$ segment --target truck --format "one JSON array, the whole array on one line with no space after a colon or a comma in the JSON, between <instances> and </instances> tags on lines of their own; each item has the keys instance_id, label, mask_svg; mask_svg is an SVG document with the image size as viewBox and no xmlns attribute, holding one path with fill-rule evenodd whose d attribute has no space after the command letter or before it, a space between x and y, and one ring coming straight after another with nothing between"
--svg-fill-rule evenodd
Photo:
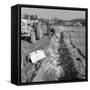
<instances>
[{"instance_id":1,"label":"truck","mask_svg":"<svg viewBox=\"0 0 90 90\"><path fill-rule=\"evenodd\" d=\"M35 43L37 39L38 40L41 40L45 33L46 35L48 32L48 25L39 20L40 19L35 20L31 19L33 20L27 19L23 19L22 17L21 22L21 39L26 39L30 40L31 43Z\"/></svg>"},{"instance_id":2,"label":"truck","mask_svg":"<svg viewBox=\"0 0 90 90\"><path fill-rule=\"evenodd\" d=\"M22 19L21 22L21 38L28 39L30 39L31 43L35 43L36 42L36 38L35 31L33 25L39 21L29 20Z\"/></svg>"}]
</instances>

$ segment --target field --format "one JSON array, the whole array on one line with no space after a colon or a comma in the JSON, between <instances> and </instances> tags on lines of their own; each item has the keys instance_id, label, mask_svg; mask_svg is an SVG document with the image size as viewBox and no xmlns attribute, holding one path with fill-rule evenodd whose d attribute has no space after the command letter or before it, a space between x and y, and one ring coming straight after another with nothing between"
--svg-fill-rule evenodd
<instances>
[{"instance_id":1,"label":"field","mask_svg":"<svg viewBox=\"0 0 90 90\"><path fill-rule=\"evenodd\" d=\"M43 37L40 41L39 39L35 44L32 44L26 41L22 40L21 41L21 56L23 57L22 64L21 80L23 80L20 82L30 82L53 81L59 81L66 80L68 81L73 80L77 80L86 79L86 45L85 27L80 27L62 26L53 26L56 31L56 33L55 35L51 37L47 36ZM41 60L34 64L27 61L27 57L29 53L40 49L42 49L46 52L44 53L48 56L45 59Z\"/></svg>"},{"instance_id":2,"label":"field","mask_svg":"<svg viewBox=\"0 0 90 90\"><path fill-rule=\"evenodd\" d=\"M86 35L85 28L86 27L66 27L67 30L71 30L69 31L71 34L71 38L72 42L76 47L80 49L84 56L86 56L86 52L85 54L86 50L85 52L86 48L85 50L86 45L85 47L86 43L86 38L85 33Z\"/></svg>"}]
</instances>

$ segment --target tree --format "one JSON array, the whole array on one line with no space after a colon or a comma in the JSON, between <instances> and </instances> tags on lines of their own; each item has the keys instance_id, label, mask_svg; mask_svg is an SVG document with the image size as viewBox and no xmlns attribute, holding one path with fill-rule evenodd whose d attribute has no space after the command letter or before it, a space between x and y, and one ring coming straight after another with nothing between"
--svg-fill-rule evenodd
<instances>
[{"instance_id":1,"label":"tree","mask_svg":"<svg viewBox=\"0 0 90 90\"><path fill-rule=\"evenodd\" d=\"M26 12L23 16L23 19L28 19L29 16Z\"/></svg>"}]
</instances>

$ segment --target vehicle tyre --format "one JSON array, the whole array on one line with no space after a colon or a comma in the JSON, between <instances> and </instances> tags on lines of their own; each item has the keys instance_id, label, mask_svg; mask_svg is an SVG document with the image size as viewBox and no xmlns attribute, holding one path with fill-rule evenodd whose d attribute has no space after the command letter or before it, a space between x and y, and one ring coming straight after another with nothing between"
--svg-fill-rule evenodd
<instances>
[{"instance_id":1,"label":"vehicle tyre","mask_svg":"<svg viewBox=\"0 0 90 90\"><path fill-rule=\"evenodd\" d=\"M36 39L35 32L31 32L31 43L35 43L36 41Z\"/></svg>"},{"instance_id":2,"label":"vehicle tyre","mask_svg":"<svg viewBox=\"0 0 90 90\"><path fill-rule=\"evenodd\" d=\"M39 39L40 40L43 36L41 24L43 23L39 22L37 24L37 28L36 33L37 39Z\"/></svg>"}]
</instances>

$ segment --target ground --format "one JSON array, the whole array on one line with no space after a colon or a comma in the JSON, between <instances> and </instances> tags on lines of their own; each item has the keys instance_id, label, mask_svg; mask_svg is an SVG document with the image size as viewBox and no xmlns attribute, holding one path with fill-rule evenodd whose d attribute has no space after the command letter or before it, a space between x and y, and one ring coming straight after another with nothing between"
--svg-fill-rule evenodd
<instances>
[{"instance_id":1,"label":"ground","mask_svg":"<svg viewBox=\"0 0 90 90\"><path fill-rule=\"evenodd\" d=\"M34 44L32 44L24 40L21 40L21 56L23 56L23 63L21 75L21 82L32 82L47 81L70 80L77 80L86 79L86 54L85 37L85 27L69 27L71 26L61 28L60 26L54 26L55 29L57 29L59 37L54 37L59 39L59 47L57 51L60 53L54 55L58 56L56 55L60 56L58 58L50 55L51 54L50 50L49 52L46 51L50 48L51 50L52 48L51 46L53 45L55 46L54 48L56 48L55 44L56 41L52 43L51 41L52 37L46 36L45 36L40 40L39 40ZM47 57L42 60L41 60L34 64L27 61L27 58L26 58L29 53L39 49L43 49L45 52L47 56ZM57 58L56 64L54 64L54 62Z\"/></svg>"}]
</instances>

